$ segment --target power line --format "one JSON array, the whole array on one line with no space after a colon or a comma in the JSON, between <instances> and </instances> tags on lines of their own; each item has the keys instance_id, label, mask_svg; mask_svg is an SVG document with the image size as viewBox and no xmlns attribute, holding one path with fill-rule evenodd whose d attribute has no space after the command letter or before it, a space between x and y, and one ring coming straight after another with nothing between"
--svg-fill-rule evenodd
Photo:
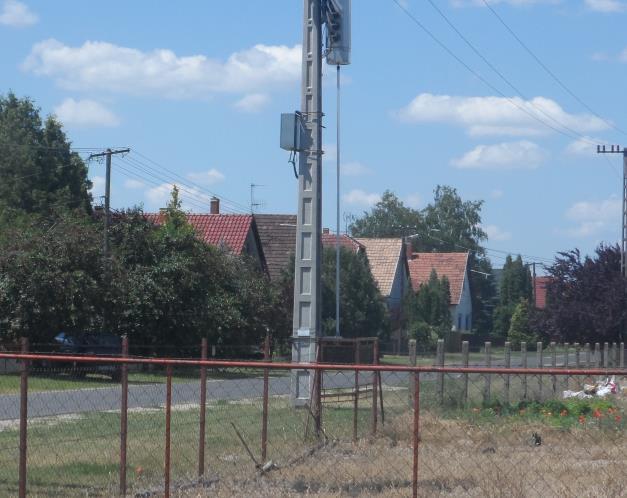
<instances>
[{"instance_id":1,"label":"power line","mask_svg":"<svg viewBox=\"0 0 627 498\"><path fill-rule=\"evenodd\" d=\"M118 166L124 171L133 178L150 184L156 187L161 187L163 183L174 184L170 179L165 179L156 175L152 172L147 172L147 174L159 180L158 182L135 171L131 169L142 171L146 173L146 170L128 161L129 158L123 158L121 161L132 170ZM177 185L180 191L183 192L189 196L186 200L187 202L197 208L204 210L210 207L210 203L200 194L189 190L183 186L179 186Z\"/></svg>"},{"instance_id":2,"label":"power line","mask_svg":"<svg viewBox=\"0 0 627 498\"><path fill-rule=\"evenodd\" d=\"M207 192L211 195L218 197L224 202L224 201L234 206L240 208L244 212L246 212L248 208L246 205L232 200L222 195L219 195L203 187L196 185L194 185L198 188ZM191 183L191 182L175 172L160 164L143 154L138 151L133 151L138 155L147 161L148 161L157 167L160 168L186 182Z\"/></svg>"},{"instance_id":3,"label":"power line","mask_svg":"<svg viewBox=\"0 0 627 498\"><path fill-rule=\"evenodd\" d=\"M556 119L545 111L540 107L536 105L515 85L478 50L444 13L432 0L428 0L429 3L455 32L470 48L492 71L498 75L500 79L522 98L531 104L535 109L553 122L572 133L571 138L581 138L592 144L592 142L575 130Z\"/></svg>"},{"instance_id":4,"label":"power line","mask_svg":"<svg viewBox=\"0 0 627 498\"><path fill-rule=\"evenodd\" d=\"M627 135L625 131L613 124L611 121L607 120L594 111L591 107L578 96L541 60L524 42L504 20L490 4L487 0L482 0L485 5L506 29L521 46L544 70L552 78L572 97L581 105L596 117L617 131L625 135Z\"/></svg>"},{"instance_id":5,"label":"power line","mask_svg":"<svg viewBox=\"0 0 627 498\"><path fill-rule=\"evenodd\" d=\"M530 111L517 103L511 98L506 95L471 67L445 44L435 36L435 34L431 31L421 22L405 7L401 4L399 0L392 0L406 15L436 43L460 64L468 71L493 91L508 101L509 103L535 120L556 132L570 138L581 138L585 141L594 144L585 137L580 134L573 135L562 130L546 122Z\"/></svg>"}]
</instances>

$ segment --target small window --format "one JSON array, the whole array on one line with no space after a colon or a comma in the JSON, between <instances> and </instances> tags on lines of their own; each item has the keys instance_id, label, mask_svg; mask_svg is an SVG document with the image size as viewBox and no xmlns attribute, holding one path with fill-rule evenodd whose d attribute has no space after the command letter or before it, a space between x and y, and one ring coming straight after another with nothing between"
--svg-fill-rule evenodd
<instances>
[{"instance_id":1,"label":"small window","mask_svg":"<svg viewBox=\"0 0 627 498\"><path fill-rule=\"evenodd\" d=\"M466 330L470 330L470 316L471 315L467 314L465 320L465 328Z\"/></svg>"},{"instance_id":2,"label":"small window","mask_svg":"<svg viewBox=\"0 0 627 498\"><path fill-rule=\"evenodd\" d=\"M458 322L457 326L458 330L461 330L462 328L462 314L458 314Z\"/></svg>"}]
</instances>

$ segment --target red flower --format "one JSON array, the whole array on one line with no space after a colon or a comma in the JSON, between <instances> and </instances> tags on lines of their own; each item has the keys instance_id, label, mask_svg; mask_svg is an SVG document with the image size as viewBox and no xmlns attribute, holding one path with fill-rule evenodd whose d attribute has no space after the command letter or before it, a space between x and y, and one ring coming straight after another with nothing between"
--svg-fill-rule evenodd
<instances>
[{"instance_id":1,"label":"red flower","mask_svg":"<svg viewBox=\"0 0 627 498\"><path fill-rule=\"evenodd\" d=\"M620 415L616 415L615 417L615 421L618 423L620 423L622 419Z\"/></svg>"},{"instance_id":2,"label":"red flower","mask_svg":"<svg viewBox=\"0 0 627 498\"><path fill-rule=\"evenodd\" d=\"M578 418L580 424L584 424L586 421L586 417L584 415L580 415Z\"/></svg>"},{"instance_id":3,"label":"red flower","mask_svg":"<svg viewBox=\"0 0 627 498\"><path fill-rule=\"evenodd\" d=\"M593 415L594 418L602 418L603 414L598 408L594 410Z\"/></svg>"}]
</instances>

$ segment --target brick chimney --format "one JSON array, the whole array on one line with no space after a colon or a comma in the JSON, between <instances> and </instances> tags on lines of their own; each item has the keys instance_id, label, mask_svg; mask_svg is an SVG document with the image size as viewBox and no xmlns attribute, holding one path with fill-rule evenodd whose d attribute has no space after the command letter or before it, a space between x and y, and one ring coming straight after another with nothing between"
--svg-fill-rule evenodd
<instances>
[{"instance_id":1,"label":"brick chimney","mask_svg":"<svg viewBox=\"0 0 627 498\"><path fill-rule=\"evenodd\" d=\"M323 234L328 234L330 233L330 229L328 228L323 228Z\"/></svg>"},{"instance_id":2,"label":"brick chimney","mask_svg":"<svg viewBox=\"0 0 627 498\"><path fill-rule=\"evenodd\" d=\"M213 196L210 201L210 214L220 214L220 199L214 196Z\"/></svg>"}]
</instances>

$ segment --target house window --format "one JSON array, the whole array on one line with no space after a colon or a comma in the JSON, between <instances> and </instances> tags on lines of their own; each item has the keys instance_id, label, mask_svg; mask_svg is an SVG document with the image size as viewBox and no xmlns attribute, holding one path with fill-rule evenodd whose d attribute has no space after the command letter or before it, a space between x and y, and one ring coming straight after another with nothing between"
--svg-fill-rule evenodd
<instances>
[{"instance_id":1,"label":"house window","mask_svg":"<svg viewBox=\"0 0 627 498\"><path fill-rule=\"evenodd\" d=\"M458 314L458 320L457 329L460 330L462 329L462 314Z\"/></svg>"},{"instance_id":2,"label":"house window","mask_svg":"<svg viewBox=\"0 0 627 498\"><path fill-rule=\"evenodd\" d=\"M465 328L466 330L470 330L470 316L471 315L467 314L465 320Z\"/></svg>"}]
</instances>

